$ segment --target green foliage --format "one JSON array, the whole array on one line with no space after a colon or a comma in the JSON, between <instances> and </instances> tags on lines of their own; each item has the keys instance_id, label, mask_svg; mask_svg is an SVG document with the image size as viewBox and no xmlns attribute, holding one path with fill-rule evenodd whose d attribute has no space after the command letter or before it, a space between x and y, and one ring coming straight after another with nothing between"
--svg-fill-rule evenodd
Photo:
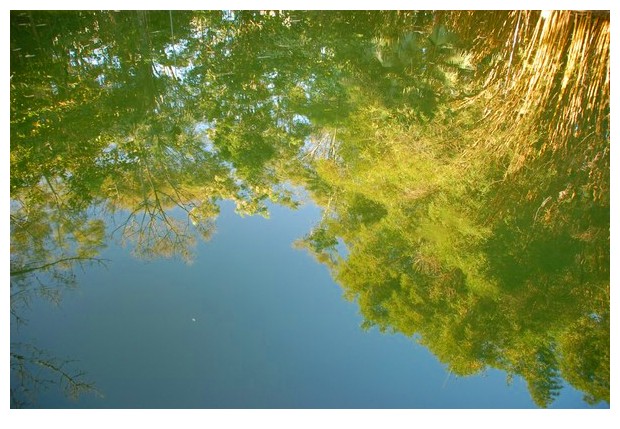
<instances>
[{"instance_id":1,"label":"green foliage","mask_svg":"<svg viewBox=\"0 0 620 429\"><path fill-rule=\"evenodd\" d=\"M390 104L383 101L387 89L350 84L351 95L358 107L350 113L348 125L339 129L335 150L313 160L316 173L311 182L316 201L329 201L322 222L306 240L313 252L328 260L335 278L343 287L346 298L357 300L365 320L363 325L419 337L456 375L470 375L491 366L525 378L536 405L548 406L560 392L562 377L583 391L589 402L609 401L609 356L605 315L610 305L605 291L609 286L609 216L608 183L606 142L593 135L585 145L570 145L569 153L543 153L517 172L510 170L510 160L490 156L487 146L502 143L502 133L487 134L485 145L478 145L485 125L479 118L486 112L473 102L465 109L436 108L420 122L424 109L390 94ZM415 47L424 40L406 33L402 38L376 38L375 56L387 73L411 73L401 59L421 54ZM446 61L470 71L475 56L446 47ZM447 29L436 25L428 40L436 49L447 45ZM476 85L466 73L450 81L465 95ZM347 246L347 258L329 257L338 238ZM582 329L585 338L566 343L575 335L575 320L592 326ZM521 138L545 140L545 133ZM418 113L406 114L409 107Z\"/></svg>"},{"instance_id":2,"label":"green foliage","mask_svg":"<svg viewBox=\"0 0 620 429\"><path fill-rule=\"evenodd\" d=\"M358 302L365 326L417 337L455 374L465 376L493 367L524 378L537 405L548 406L558 394L562 378L584 392L589 402L609 401L609 139L606 25L605 17L564 13L542 31L541 18L529 12L270 12L30 12L11 13L11 283L13 315L24 289L52 295L50 284L70 284L73 265L95 260L105 241L104 209L124 219L115 231L139 258L180 257L190 263L195 242L213 237L220 199L234 201L238 214L269 216L268 202L297 207L290 185L303 186L324 210L322 220L298 244L328 265L348 298ZM554 41L565 48L547 57L547 42ZM533 94L545 100L533 107ZM547 125L567 122L556 130ZM592 51L578 48L592 42Z\"/></svg>"}]
</instances>

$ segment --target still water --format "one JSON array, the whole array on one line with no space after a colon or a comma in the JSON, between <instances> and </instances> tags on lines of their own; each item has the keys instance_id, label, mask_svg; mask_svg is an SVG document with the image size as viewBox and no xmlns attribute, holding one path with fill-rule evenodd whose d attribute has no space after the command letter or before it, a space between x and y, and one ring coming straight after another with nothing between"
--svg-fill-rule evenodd
<instances>
[{"instance_id":1,"label":"still water","mask_svg":"<svg viewBox=\"0 0 620 429\"><path fill-rule=\"evenodd\" d=\"M609 142L609 16L601 13L476 12L11 12L11 407L53 408L609 408ZM536 60L548 40L565 47L566 57ZM577 50L572 32L582 34L590 50ZM504 51L506 40L517 40L520 49ZM524 86L534 72L540 84ZM585 94L577 90L585 84L594 89Z\"/></svg>"}]
</instances>

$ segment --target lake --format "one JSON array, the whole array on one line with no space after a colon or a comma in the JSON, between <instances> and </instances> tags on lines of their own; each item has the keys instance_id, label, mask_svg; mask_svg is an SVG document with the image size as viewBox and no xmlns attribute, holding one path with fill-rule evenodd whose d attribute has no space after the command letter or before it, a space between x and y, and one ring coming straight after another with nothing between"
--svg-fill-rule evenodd
<instances>
[{"instance_id":1,"label":"lake","mask_svg":"<svg viewBox=\"0 0 620 429\"><path fill-rule=\"evenodd\" d=\"M314 409L610 408L610 219L609 12L478 11L11 11L10 286L11 408Z\"/></svg>"}]
</instances>

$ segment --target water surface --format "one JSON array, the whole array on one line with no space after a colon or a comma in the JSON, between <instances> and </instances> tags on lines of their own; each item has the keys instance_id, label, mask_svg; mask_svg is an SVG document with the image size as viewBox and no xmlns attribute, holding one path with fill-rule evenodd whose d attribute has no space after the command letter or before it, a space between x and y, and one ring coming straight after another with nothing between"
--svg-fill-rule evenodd
<instances>
[{"instance_id":1,"label":"water surface","mask_svg":"<svg viewBox=\"0 0 620 429\"><path fill-rule=\"evenodd\" d=\"M55 408L609 408L609 15L604 13L472 12L196 12L61 12L11 12L11 407ZM542 55L549 43L562 47L557 55Z\"/></svg>"}]
</instances>

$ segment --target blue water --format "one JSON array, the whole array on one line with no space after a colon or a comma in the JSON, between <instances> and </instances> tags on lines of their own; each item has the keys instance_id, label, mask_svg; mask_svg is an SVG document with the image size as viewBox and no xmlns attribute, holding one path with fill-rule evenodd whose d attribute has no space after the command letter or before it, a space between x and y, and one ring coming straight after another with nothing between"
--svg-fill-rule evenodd
<instances>
[{"instance_id":1,"label":"blue water","mask_svg":"<svg viewBox=\"0 0 620 429\"><path fill-rule=\"evenodd\" d=\"M492 369L474 377L460 378L451 375L433 355L409 337L360 330L361 319L355 303L346 301L326 268L305 251L293 248L292 243L306 234L320 217L320 209L308 204L295 211L277 206L270 207L271 218L237 216L231 203L224 202L217 223L217 232L209 242L199 242L192 266L178 260L141 261L130 255L131 250L111 241L101 256L110 260L106 267L94 266L78 272L78 288L66 292L59 307L43 301L33 301L27 314L28 324L13 333L13 341L31 342L55 355L75 359L75 366L85 371L103 396L88 394L73 402L53 387L40 394L37 406L47 408L446 408L535 408L524 382L518 377L509 386L504 373ZM587 407L579 392L567 386L553 405L554 409Z\"/></svg>"}]
</instances>

